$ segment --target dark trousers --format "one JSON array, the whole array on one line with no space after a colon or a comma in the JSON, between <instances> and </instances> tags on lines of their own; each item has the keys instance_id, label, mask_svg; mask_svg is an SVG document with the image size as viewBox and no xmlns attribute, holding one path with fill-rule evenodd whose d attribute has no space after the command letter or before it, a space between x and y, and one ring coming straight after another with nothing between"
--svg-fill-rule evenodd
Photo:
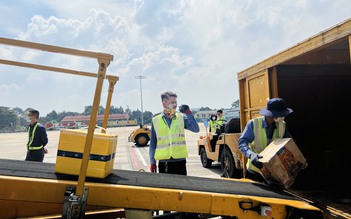
<instances>
[{"instance_id":1,"label":"dark trousers","mask_svg":"<svg viewBox=\"0 0 351 219\"><path fill-rule=\"evenodd\" d=\"M28 150L27 153L25 161L32 161L43 162L44 156L44 149L42 148L43 149L35 150Z\"/></svg>"},{"instance_id":2,"label":"dark trousers","mask_svg":"<svg viewBox=\"0 0 351 219\"><path fill-rule=\"evenodd\" d=\"M160 173L176 174L181 175L187 175L186 162L186 160L181 160L183 161L169 162L165 162L159 161L159 166L158 164L159 172Z\"/></svg>"}]
</instances>

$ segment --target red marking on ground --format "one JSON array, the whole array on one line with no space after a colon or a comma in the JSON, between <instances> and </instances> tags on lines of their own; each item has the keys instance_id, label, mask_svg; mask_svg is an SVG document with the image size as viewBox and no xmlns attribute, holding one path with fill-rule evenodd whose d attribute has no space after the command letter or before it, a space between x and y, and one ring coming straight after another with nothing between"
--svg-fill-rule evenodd
<instances>
[{"instance_id":1,"label":"red marking on ground","mask_svg":"<svg viewBox=\"0 0 351 219\"><path fill-rule=\"evenodd\" d=\"M130 152L133 162L135 168L133 169L139 169L139 166L136 155L134 151L132 145L130 148Z\"/></svg>"}]
</instances>

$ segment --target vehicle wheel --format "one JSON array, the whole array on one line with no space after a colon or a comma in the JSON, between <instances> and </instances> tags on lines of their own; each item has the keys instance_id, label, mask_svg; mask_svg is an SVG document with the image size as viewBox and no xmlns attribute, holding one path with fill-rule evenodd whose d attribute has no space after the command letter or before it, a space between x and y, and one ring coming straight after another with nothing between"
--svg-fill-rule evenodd
<instances>
[{"instance_id":1,"label":"vehicle wheel","mask_svg":"<svg viewBox=\"0 0 351 219\"><path fill-rule=\"evenodd\" d=\"M203 167L207 168L211 167L212 163L212 160L208 159L207 156L206 152L204 148L201 148L200 151L200 156L201 162Z\"/></svg>"},{"instance_id":2,"label":"vehicle wheel","mask_svg":"<svg viewBox=\"0 0 351 219\"><path fill-rule=\"evenodd\" d=\"M221 152L220 159L222 173L222 177L233 178L242 178L241 175L241 170L236 169L233 156L230 150L226 147L224 147Z\"/></svg>"},{"instance_id":3,"label":"vehicle wheel","mask_svg":"<svg viewBox=\"0 0 351 219\"><path fill-rule=\"evenodd\" d=\"M138 146L146 146L148 144L149 138L147 134L143 133L142 134L138 134L135 138L135 144Z\"/></svg>"}]
</instances>

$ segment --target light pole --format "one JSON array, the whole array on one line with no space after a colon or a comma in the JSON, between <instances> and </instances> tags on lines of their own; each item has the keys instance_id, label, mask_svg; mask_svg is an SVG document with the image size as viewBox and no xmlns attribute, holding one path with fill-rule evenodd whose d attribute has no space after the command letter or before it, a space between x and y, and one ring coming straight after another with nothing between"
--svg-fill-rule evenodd
<instances>
[{"instance_id":1,"label":"light pole","mask_svg":"<svg viewBox=\"0 0 351 219\"><path fill-rule=\"evenodd\" d=\"M140 87L141 103L141 125L144 125L143 116L143 105L142 90L142 82L141 80L146 78L146 76L144 76L138 75L140 76L136 76L135 78L140 80Z\"/></svg>"}]
</instances>

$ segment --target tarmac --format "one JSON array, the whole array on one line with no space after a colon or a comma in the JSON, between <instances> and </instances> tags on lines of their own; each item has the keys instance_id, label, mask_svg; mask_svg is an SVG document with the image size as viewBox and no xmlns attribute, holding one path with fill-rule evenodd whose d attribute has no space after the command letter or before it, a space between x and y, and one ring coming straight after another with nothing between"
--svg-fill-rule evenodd
<instances>
[{"instance_id":1,"label":"tarmac","mask_svg":"<svg viewBox=\"0 0 351 219\"><path fill-rule=\"evenodd\" d=\"M136 126L131 126L127 127L123 127L107 128L107 133L117 134L118 138L116 153L114 160L114 169L119 170L127 170L144 171L149 172L150 161L149 160L149 145L142 147L136 147L133 142L128 142L128 137L131 132L138 127ZM214 178L220 178L220 174L221 172L219 163L214 162L210 168L204 168L201 163L197 147L197 140L206 134L206 130L203 123L199 123L200 129L200 133L194 133L186 130L186 141L189 155L187 159L187 166L188 176L192 176ZM28 132L19 132L17 133L0 133L0 158L19 160L24 160L26 156L26 143L28 139ZM55 130L53 131L47 131L49 141L46 147L48 150L48 154L46 154L43 162L52 163L56 163L56 156L60 138L60 130ZM100 132L100 130L96 128L95 132Z\"/></svg>"}]
</instances>

